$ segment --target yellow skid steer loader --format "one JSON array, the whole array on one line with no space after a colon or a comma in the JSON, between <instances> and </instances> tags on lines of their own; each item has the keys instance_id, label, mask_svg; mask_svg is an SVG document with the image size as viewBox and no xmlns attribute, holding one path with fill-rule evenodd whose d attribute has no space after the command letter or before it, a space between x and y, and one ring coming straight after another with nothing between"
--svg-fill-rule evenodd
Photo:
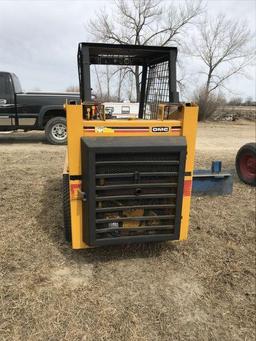
<instances>
[{"instance_id":1,"label":"yellow skid steer loader","mask_svg":"<svg viewBox=\"0 0 256 341\"><path fill-rule=\"evenodd\" d=\"M188 233L193 167L195 147L198 107L192 103L180 103L176 87L176 65L177 49L173 47L143 46L89 43L80 43L78 50L78 62L81 104L65 104L68 138L66 159L63 176L64 214L66 237L75 249L136 242L145 242L175 240L183 240L187 238ZM111 119L111 115L107 115L102 104L92 100L91 89L91 65L114 65L126 67L137 67L141 70L140 83L140 99L138 117L133 119Z\"/></svg>"}]
</instances>

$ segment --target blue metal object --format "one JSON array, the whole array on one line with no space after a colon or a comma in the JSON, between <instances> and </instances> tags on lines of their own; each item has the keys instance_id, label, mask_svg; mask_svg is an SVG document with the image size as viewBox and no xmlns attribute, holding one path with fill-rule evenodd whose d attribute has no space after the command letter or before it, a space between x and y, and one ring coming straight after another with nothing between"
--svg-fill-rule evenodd
<instances>
[{"instance_id":1,"label":"blue metal object","mask_svg":"<svg viewBox=\"0 0 256 341\"><path fill-rule=\"evenodd\" d=\"M221 172L221 165L222 167L221 161L213 161L211 169L213 171L205 170L194 170L193 179L192 194L197 195L224 195L231 194L233 189L233 179L231 174L227 173Z\"/></svg>"},{"instance_id":2,"label":"blue metal object","mask_svg":"<svg viewBox=\"0 0 256 341\"><path fill-rule=\"evenodd\" d=\"M212 161L211 172L214 173L220 173L222 168L222 162L220 161Z\"/></svg>"}]
</instances>

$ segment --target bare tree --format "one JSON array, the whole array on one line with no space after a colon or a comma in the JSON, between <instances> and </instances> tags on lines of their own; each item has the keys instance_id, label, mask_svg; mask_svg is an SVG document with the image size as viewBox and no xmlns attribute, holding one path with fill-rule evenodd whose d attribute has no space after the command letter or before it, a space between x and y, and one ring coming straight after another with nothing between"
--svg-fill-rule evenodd
<instances>
[{"instance_id":1,"label":"bare tree","mask_svg":"<svg viewBox=\"0 0 256 341\"><path fill-rule=\"evenodd\" d=\"M95 64L94 66L95 74L96 76L98 89L98 93L99 97L103 97L103 93L100 79L99 72Z\"/></svg>"},{"instance_id":2,"label":"bare tree","mask_svg":"<svg viewBox=\"0 0 256 341\"><path fill-rule=\"evenodd\" d=\"M189 0L177 6L172 2L168 2L166 7L160 0L120 0L115 2L115 6L114 11L110 15L105 11L98 12L96 16L91 20L89 25L92 36L98 41L122 44L149 45L155 44L165 46L171 43L179 44L180 39L186 28L202 11L202 0L192 1ZM137 101L139 101L140 91L140 71L138 65L133 68L129 68L129 73L133 74L135 78L136 92Z\"/></svg>"},{"instance_id":3,"label":"bare tree","mask_svg":"<svg viewBox=\"0 0 256 341\"><path fill-rule=\"evenodd\" d=\"M96 83L94 84L95 88L93 90L97 95L98 98L104 98L105 101L109 101L113 97L111 93L111 81L113 77L116 73L117 72L116 68L114 71L108 64L105 68L103 67L99 67L95 65L94 64L95 78L96 79L94 79ZM105 87L106 91L103 91Z\"/></svg>"},{"instance_id":4,"label":"bare tree","mask_svg":"<svg viewBox=\"0 0 256 341\"><path fill-rule=\"evenodd\" d=\"M121 94L123 81L126 75L126 73L125 69L121 68L119 68L118 71L118 81L117 92L118 102L122 101L121 100Z\"/></svg>"},{"instance_id":5,"label":"bare tree","mask_svg":"<svg viewBox=\"0 0 256 341\"><path fill-rule=\"evenodd\" d=\"M68 92L79 92L79 87L77 86L72 85L72 86L67 87L66 90Z\"/></svg>"},{"instance_id":6,"label":"bare tree","mask_svg":"<svg viewBox=\"0 0 256 341\"><path fill-rule=\"evenodd\" d=\"M194 101L198 104L199 108L199 120L205 120L205 119L210 117L215 113L218 108L219 107L225 105L226 101L225 97L224 96L221 92L216 93L212 92L207 95L207 100L206 102L205 87L201 87L203 88L196 89L194 93Z\"/></svg>"},{"instance_id":7,"label":"bare tree","mask_svg":"<svg viewBox=\"0 0 256 341\"><path fill-rule=\"evenodd\" d=\"M245 101L244 104L244 105L249 106L253 105L253 98L250 96L248 96Z\"/></svg>"},{"instance_id":8,"label":"bare tree","mask_svg":"<svg viewBox=\"0 0 256 341\"><path fill-rule=\"evenodd\" d=\"M237 74L242 74L246 67L252 63L255 56L255 51L251 45L251 43L254 39L246 23L229 19L222 15L221 15L216 18L210 18L206 17L198 26L199 37L197 36L192 45L194 47L194 51L188 50L190 53L199 58L206 68L201 73L205 75L206 79L202 90L200 88L201 98L201 102L204 101L204 105L200 108L199 118L203 120L209 116L211 110L207 113L207 103L211 101L212 103L212 97L218 97L209 95L219 88L225 88L225 82L233 76ZM204 107L204 112L201 111Z\"/></svg>"},{"instance_id":9,"label":"bare tree","mask_svg":"<svg viewBox=\"0 0 256 341\"><path fill-rule=\"evenodd\" d=\"M232 97L228 103L229 105L236 106L241 106L243 103L243 99L240 97L234 97L233 99Z\"/></svg>"}]
</instances>

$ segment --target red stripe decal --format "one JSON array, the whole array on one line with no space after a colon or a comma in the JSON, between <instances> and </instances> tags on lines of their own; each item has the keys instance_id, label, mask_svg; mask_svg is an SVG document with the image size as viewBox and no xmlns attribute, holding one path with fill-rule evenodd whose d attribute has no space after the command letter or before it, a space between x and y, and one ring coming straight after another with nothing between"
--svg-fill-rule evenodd
<instances>
[{"instance_id":1,"label":"red stripe decal","mask_svg":"<svg viewBox=\"0 0 256 341\"><path fill-rule=\"evenodd\" d=\"M129 132L127 133L134 132L134 133L141 132L147 132L150 130L148 129L124 129L126 128L122 129L118 129L106 127L107 129L111 129L115 131L113 132L120 132L124 133ZM88 132L98 132L93 128L83 128Z\"/></svg>"},{"instance_id":2,"label":"red stripe decal","mask_svg":"<svg viewBox=\"0 0 256 341\"><path fill-rule=\"evenodd\" d=\"M191 196L192 184L192 180L184 180L183 196Z\"/></svg>"},{"instance_id":3,"label":"red stripe decal","mask_svg":"<svg viewBox=\"0 0 256 341\"><path fill-rule=\"evenodd\" d=\"M139 132L148 132L148 129L142 130L144 129L114 129L115 132L124 132L122 133L130 132L128 133L132 132L136 132L134 133Z\"/></svg>"}]
</instances>

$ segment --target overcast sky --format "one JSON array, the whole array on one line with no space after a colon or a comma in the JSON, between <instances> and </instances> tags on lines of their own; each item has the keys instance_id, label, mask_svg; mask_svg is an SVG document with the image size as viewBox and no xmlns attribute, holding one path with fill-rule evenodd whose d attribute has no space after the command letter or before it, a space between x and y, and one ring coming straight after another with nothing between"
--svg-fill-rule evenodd
<instances>
[{"instance_id":1,"label":"overcast sky","mask_svg":"<svg viewBox=\"0 0 256 341\"><path fill-rule=\"evenodd\" d=\"M112 5L112 0L76 1L10 1L0 0L0 70L14 72L19 76L23 89L27 91L38 89L52 91L64 91L69 85L78 85L76 53L78 43L82 41L88 41L87 24L88 20L95 17L95 11ZM209 13L217 15L222 12L235 19L244 18L248 23L252 31L256 32L256 0L209 0L207 5ZM245 98L249 96L256 98L255 67L251 67L248 71L251 79L246 79L236 76L228 85L234 93Z\"/></svg>"}]
</instances>

